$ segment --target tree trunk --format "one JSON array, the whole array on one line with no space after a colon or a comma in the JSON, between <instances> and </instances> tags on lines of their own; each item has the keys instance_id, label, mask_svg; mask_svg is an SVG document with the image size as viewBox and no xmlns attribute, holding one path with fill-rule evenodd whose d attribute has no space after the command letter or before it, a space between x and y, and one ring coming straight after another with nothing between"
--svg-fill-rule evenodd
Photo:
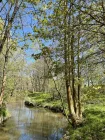
<instances>
[{"instance_id":1,"label":"tree trunk","mask_svg":"<svg viewBox=\"0 0 105 140\"><path fill-rule=\"evenodd\" d=\"M77 60L78 64L78 115L82 120L82 114L81 101L81 86L80 79L81 75L80 70L80 31L79 29L78 36L78 62ZM79 21L80 23L80 19L79 17ZM79 14L80 14L80 13L79 12Z\"/></svg>"},{"instance_id":2,"label":"tree trunk","mask_svg":"<svg viewBox=\"0 0 105 140\"><path fill-rule=\"evenodd\" d=\"M8 53L9 53L8 43L7 43L6 54L5 54L5 58L4 57L3 76L2 76L2 86L1 86L1 93L0 93L0 104L2 106L2 103L3 103L4 89L5 89L5 84L6 84L6 67L8 62ZM7 41L8 42L8 41Z\"/></svg>"},{"instance_id":3,"label":"tree trunk","mask_svg":"<svg viewBox=\"0 0 105 140\"><path fill-rule=\"evenodd\" d=\"M77 112L77 101L76 103L77 100L75 86L75 79L74 81L75 77L74 71L75 69L74 56L74 45L73 47L74 43L74 36L72 33L71 42L71 76L72 88L73 100L75 112Z\"/></svg>"}]
</instances>

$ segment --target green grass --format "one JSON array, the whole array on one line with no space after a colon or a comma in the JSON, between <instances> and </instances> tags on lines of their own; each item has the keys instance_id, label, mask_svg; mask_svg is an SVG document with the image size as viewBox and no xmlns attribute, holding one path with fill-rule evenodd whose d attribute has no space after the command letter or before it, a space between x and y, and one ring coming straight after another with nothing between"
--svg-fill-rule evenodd
<instances>
[{"instance_id":1,"label":"green grass","mask_svg":"<svg viewBox=\"0 0 105 140\"><path fill-rule=\"evenodd\" d=\"M37 106L39 105L43 107L49 106L47 107L61 107L61 101L59 100L53 100L52 97L50 93L43 93L37 92L33 94L29 94L28 97L25 98L25 100L30 102L36 105Z\"/></svg>"},{"instance_id":2,"label":"green grass","mask_svg":"<svg viewBox=\"0 0 105 140\"><path fill-rule=\"evenodd\" d=\"M69 128L69 135L71 140L105 140L105 107L100 105L101 106L94 105L96 106L90 105L84 110L84 111L83 115L85 120L82 126L79 127L74 130L70 125Z\"/></svg>"},{"instance_id":3,"label":"green grass","mask_svg":"<svg viewBox=\"0 0 105 140\"><path fill-rule=\"evenodd\" d=\"M83 124L75 129L73 129L71 125L69 125L68 130L68 135L70 138L70 140L105 140L105 96L104 89L102 89L98 86L93 86L95 87L89 87L85 88L85 92L83 96L86 95L86 98L84 98L84 107L83 116L84 120Z\"/></svg>"}]
</instances>

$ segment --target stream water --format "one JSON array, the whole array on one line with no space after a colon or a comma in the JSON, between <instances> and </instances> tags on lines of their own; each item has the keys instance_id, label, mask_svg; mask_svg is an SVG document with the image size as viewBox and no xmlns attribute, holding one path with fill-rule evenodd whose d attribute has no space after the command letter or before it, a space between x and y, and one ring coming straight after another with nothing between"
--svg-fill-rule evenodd
<instances>
[{"instance_id":1,"label":"stream water","mask_svg":"<svg viewBox=\"0 0 105 140\"><path fill-rule=\"evenodd\" d=\"M12 116L11 118L4 123L4 127L0 131L0 140L60 140L62 137L64 133L67 126L67 122L65 117L60 113L54 113L48 110L46 110L42 108L29 108L25 107L24 103L22 101L20 102L14 102L10 104L7 105L8 109Z\"/></svg>"}]
</instances>

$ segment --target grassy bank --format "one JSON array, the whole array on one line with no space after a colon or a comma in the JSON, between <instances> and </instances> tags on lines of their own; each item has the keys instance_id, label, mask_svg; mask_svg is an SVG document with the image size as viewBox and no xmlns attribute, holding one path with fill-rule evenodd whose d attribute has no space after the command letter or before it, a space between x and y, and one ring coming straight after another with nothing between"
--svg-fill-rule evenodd
<instances>
[{"instance_id":1,"label":"grassy bank","mask_svg":"<svg viewBox=\"0 0 105 140\"><path fill-rule=\"evenodd\" d=\"M61 101L58 99L52 99L52 98L51 94L47 93L43 93L37 92L33 94L29 94L28 97L25 98L25 105L30 106L42 107L47 108L55 112L63 112L63 107L62 109Z\"/></svg>"},{"instance_id":2,"label":"grassy bank","mask_svg":"<svg viewBox=\"0 0 105 140\"><path fill-rule=\"evenodd\" d=\"M68 127L67 134L65 135L63 140L68 140L66 139L75 140L105 140L105 95L101 93L97 93L96 95L95 91L92 95L90 90L90 95L88 99L84 100L84 108L83 115L84 121L82 125L75 129L74 130L70 124ZM40 107L48 108L56 112L62 112L63 109L62 108L61 101L59 99L55 99L53 100L51 95L47 93L40 93L36 92L38 93L30 94L25 100L26 105L30 105L29 104L33 106ZM67 104L65 102L64 106L67 108ZM92 91L93 93L93 88Z\"/></svg>"},{"instance_id":3,"label":"grassy bank","mask_svg":"<svg viewBox=\"0 0 105 140\"><path fill-rule=\"evenodd\" d=\"M91 87L88 87L84 89L83 96L83 105L84 109L83 114L84 121L83 124L75 129L73 129L71 125L68 126L68 130L66 135L65 136L63 140L94 140L105 140L105 88L104 88L105 86L95 86Z\"/></svg>"},{"instance_id":4,"label":"grassy bank","mask_svg":"<svg viewBox=\"0 0 105 140\"><path fill-rule=\"evenodd\" d=\"M87 105L83 113L84 121L83 125L82 125L79 127L75 129L73 129L69 124L68 130L66 135L65 135L63 140L70 140L68 139L73 140L105 140L105 107L101 104L99 105Z\"/></svg>"}]
</instances>

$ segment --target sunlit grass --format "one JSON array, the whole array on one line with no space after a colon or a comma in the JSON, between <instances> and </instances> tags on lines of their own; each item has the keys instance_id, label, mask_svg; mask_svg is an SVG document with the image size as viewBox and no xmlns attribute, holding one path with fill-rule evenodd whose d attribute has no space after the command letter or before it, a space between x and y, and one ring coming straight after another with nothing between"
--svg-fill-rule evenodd
<instances>
[{"instance_id":1,"label":"sunlit grass","mask_svg":"<svg viewBox=\"0 0 105 140\"><path fill-rule=\"evenodd\" d=\"M32 103L37 106L39 106L51 108L53 107L54 108L61 108L62 110L62 107L61 100L56 99L52 99L52 95L50 93L46 93L36 92L37 93L29 94L29 96L25 98L25 100L30 102L31 103Z\"/></svg>"},{"instance_id":2,"label":"sunlit grass","mask_svg":"<svg viewBox=\"0 0 105 140\"><path fill-rule=\"evenodd\" d=\"M73 140L105 140L105 97L104 90L103 90L99 87L95 86L97 87L94 87L90 88L90 87L85 89L85 93L87 97L85 98L84 103L84 107L83 116L84 120L83 124L75 129L72 128L72 126L69 126L68 132L69 132L70 139ZM101 93L100 91L101 89Z\"/></svg>"}]
</instances>

